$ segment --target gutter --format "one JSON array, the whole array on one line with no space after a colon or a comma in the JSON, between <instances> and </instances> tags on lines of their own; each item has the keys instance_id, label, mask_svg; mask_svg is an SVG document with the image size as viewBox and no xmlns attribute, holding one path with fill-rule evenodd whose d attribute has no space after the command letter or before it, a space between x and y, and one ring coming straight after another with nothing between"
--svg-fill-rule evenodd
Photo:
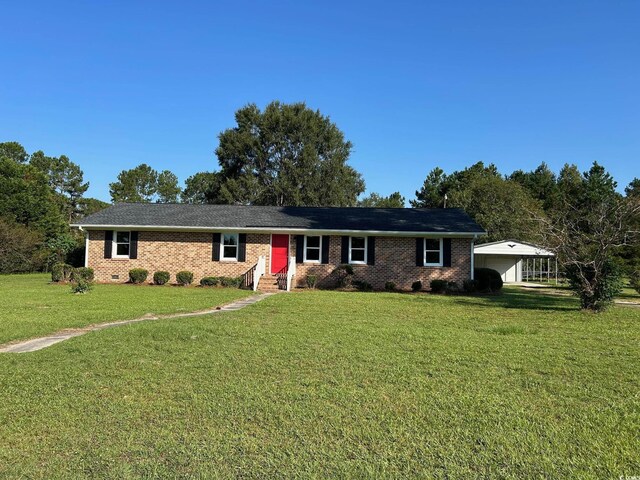
<instances>
[{"instance_id":1,"label":"gutter","mask_svg":"<svg viewBox=\"0 0 640 480\"><path fill-rule=\"evenodd\" d=\"M392 231L370 230L341 230L301 228L261 227L201 227L167 226L117 225L100 224L96 225L80 224L72 224L69 226L85 230L115 230L158 231L210 232L218 232L267 233L306 234L312 232L315 234L338 235L343 234L348 235L363 234L379 236L409 237L422 236L428 237L465 238L477 238L478 235L486 234L486 231L476 232L452 232Z\"/></svg>"}]
</instances>

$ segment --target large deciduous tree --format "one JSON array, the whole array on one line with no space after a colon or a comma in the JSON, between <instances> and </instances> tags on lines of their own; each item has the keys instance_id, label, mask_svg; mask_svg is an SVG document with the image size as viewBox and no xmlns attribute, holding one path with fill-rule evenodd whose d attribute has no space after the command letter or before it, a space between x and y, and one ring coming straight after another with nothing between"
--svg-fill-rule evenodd
<instances>
[{"instance_id":1,"label":"large deciduous tree","mask_svg":"<svg viewBox=\"0 0 640 480\"><path fill-rule=\"evenodd\" d=\"M271 103L262 111L253 103L236 111L236 127L223 131L219 136L220 143L216 151L221 169L220 173L222 182L218 198L223 202L262 205L312 206L356 206L358 195L364 191L364 182L360 174L347 164L353 146L334 123L320 112L309 109L304 103L284 104L276 101Z\"/></svg>"},{"instance_id":2,"label":"large deciduous tree","mask_svg":"<svg viewBox=\"0 0 640 480\"><path fill-rule=\"evenodd\" d=\"M561 197L562 204L548 217L542 217L541 221L545 227L545 245L555 251L573 290L580 299L582 308L598 312L609 306L620 289L620 272L615 259L622 248L637 245L638 235L633 223L640 213L640 200L632 196L624 197L616 192L616 183L603 167L595 162L590 170L581 175L579 184L572 168L566 168L565 177L572 180L564 185L569 187Z\"/></svg>"},{"instance_id":3,"label":"large deciduous tree","mask_svg":"<svg viewBox=\"0 0 640 480\"><path fill-rule=\"evenodd\" d=\"M504 179L493 164L485 166L483 162L479 162L469 167L448 175L441 169L436 167L428 175L421 189L416 192L416 199L411 201L411 205L416 208L444 208L446 197L446 206L461 208L488 231L488 241L516 238L528 241L535 241L539 236L539 222L529 212L535 212L542 216L540 205L519 183Z\"/></svg>"},{"instance_id":4,"label":"large deciduous tree","mask_svg":"<svg viewBox=\"0 0 640 480\"><path fill-rule=\"evenodd\" d=\"M41 231L48 238L56 235L65 229L65 220L62 215L53 192L44 173L30 164L19 163L9 157L0 158L0 215L12 221L30 228Z\"/></svg>"},{"instance_id":5,"label":"large deciduous tree","mask_svg":"<svg viewBox=\"0 0 640 480\"><path fill-rule=\"evenodd\" d=\"M0 273L15 273L35 271L43 266L46 254L41 249L43 241L43 235L37 230L17 223L7 218L0 217Z\"/></svg>"}]
</instances>

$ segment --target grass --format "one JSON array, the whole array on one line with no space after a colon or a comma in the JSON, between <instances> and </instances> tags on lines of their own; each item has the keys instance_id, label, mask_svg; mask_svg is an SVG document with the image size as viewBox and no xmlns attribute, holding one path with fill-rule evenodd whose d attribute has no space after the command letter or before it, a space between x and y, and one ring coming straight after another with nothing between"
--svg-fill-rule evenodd
<instances>
[{"instance_id":1,"label":"grass","mask_svg":"<svg viewBox=\"0 0 640 480\"><path fill-rule=\"evenodd\" d=\"M616 478L640 473L640 308L617 307L601 315L580 313L573 298L545 296L533 291L506 289L504 295L489 297L457 297L384 293L343 293L315 291L277 295L239 311L198 318L149 322L87 334L36 353L0 356L0 477L52 478L407 477L448 478Z\"/></svg>"},{"instance_id":2,"label":"grass","mask_svg":"<svg viewBox=\"0 0 640 480\"><path fill-rule=\"evenodd\" d=\"M203 309L229 302L249 294L249 292L236 289L210 289L191 287L120 285L96 285L90 293L82 295L71 294L69 285L49 283L50 277L47 273L33 275L0 275L0 297L2 304L0 327L0 344L17 339L24 339L44 335L65 328L75 328L97 323L136 318L148 313L163 314L192 311Z\"/></svg>"}]
</instances>

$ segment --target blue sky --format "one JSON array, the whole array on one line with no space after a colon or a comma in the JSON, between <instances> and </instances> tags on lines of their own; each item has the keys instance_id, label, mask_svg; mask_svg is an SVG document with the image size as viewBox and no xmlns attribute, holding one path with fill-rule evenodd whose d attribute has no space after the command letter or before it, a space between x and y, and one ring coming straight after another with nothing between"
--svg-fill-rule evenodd
<instances>
[{"instance_id":1,"label":"blue sky","mask_svg":"<svg viewBox=\"0 0 640 480\"><path fill-rule=\"evenodd\" d=\"M30 151L41 149L51 155L65 154L81 165L91 186L88 194L109 201L108 185L120 171L146 162L158 170L171 169L183 180L194 172L216 169L217 133L234 125L234 111L251 101L262 107L275 98L285 102L303 101L332 118L354 144L351 164L364 175L368 190L388 194L398 189L409 201L430 169L438 165L450 172L480 160L495 164L505 173L519 168L530 170L545 160L556 172L566 161L586 170L595 159L606 166L623 188L640 170L640 2L636 1L552 1L368 2L239 1L217 2L9 2L3 6L3 26L0 30L0 141L18 140Z\"/></svg>"}]
</instances>

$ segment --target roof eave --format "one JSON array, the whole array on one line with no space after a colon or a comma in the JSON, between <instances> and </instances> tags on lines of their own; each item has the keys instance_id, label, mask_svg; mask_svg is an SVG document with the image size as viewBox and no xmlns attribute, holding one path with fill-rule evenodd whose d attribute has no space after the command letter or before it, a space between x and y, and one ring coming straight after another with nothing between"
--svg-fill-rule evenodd
<instances>
[{"instance_id":1,"label":"roof eave","mask_svg":"<svg viewBox=\"0 0 640 480\"><path fill-rule=\"evenodd\" d=\"M486 231L464 231L460 232L452 231L393 231L371 230L362 230L295 228L265 227L207 227L185 226L139 225L95 224L87 224L77 223L70 226L84 230L100 230L115 229L146 231L173 231L196 232L215 232L226 231L248 233L274 233L297 234L305 234L310 232L321 235L362 234L381 236L389 236L406 237L423 236L473 238L486 234Z\"/></svg>"}]
</instances>

